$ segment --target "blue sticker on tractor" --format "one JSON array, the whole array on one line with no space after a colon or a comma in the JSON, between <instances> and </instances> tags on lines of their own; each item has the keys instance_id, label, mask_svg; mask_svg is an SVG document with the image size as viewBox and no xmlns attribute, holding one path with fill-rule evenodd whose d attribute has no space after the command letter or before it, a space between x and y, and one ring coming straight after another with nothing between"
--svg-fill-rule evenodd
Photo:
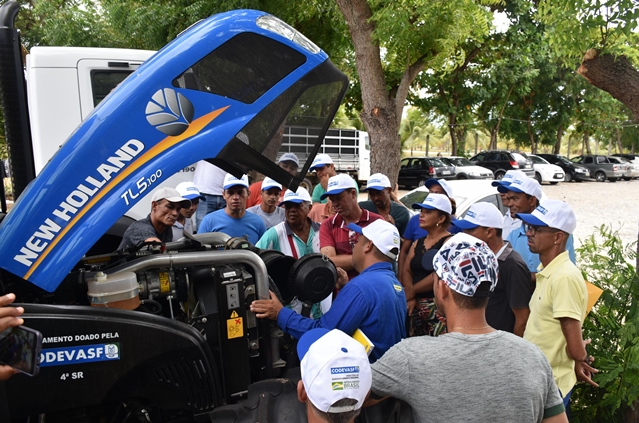
<instances>
[{"instance_id":1,"label":"blue sticker on tractor","mask_svg":"<svg viewBox=\"0 0 639 423\"><path fill-rule=\"evenodd\" d=\"M65 365L117 360L120 360L120 352L119 343L113 344L99 344L47 349L42 350L40 367L58 366Z\"/></svg>"}]
</instances>

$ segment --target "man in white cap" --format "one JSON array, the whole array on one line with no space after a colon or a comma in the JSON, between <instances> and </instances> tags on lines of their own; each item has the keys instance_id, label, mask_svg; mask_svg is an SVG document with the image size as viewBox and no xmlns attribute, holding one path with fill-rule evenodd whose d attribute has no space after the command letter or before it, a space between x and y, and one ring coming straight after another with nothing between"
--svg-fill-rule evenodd
<instances>
[{"instance_id":1,"label":"man in white cap","mask_svg":"<svg viewBox=\"0 0 639 423\"><path fill-rule=\"evenodd\" d=\"M284 209L278 207L278 205L282 191L282 185L267 176L261 183L261 204L246 208L248 212L258 215L262 218L267 229L268 229L285 221L285 214Z\"/></svg>"},{"instance_id":2,"label":"man in white cap","mask_svg":"<svg viewBox=\"0 0 639 423\"><path fill-rule=\"evenodd\" d=\"M484 241L498 258L499 270L499 277L497 285L486 309L486 320L491 327L513 333L522 337L530 314L529 303L534 288L531 281L530 272L520 254L514 251L510 243L502 239L502 226L504 218L499 210L495 205L485 202L481 202L471 205L464 218L452 223L466 233Z\"/></svg>"},{"instance_id":3,"label":"man in white cap","mask_svg":"<svg viewBox=\"0 0 639 423\"><path fill-rule=\"evenodd\" d=\"M337 174L333 160L328 154L317 154L308 171L315 171L320 183L315 186L312 195L312 202L324 204L328 201L326 197L321 196L326 193L328 184L330 178L336 176ZM358 194L359 192L356 184L355 188Z\"/></svg>"},{"instance_id":4,"label":"man in white cap","mask_svg":"<svg viewBox=\"0 0 639 423\"><path fill-rule=\"evenodd\" d=\"M377 214L364 210L359 207L357 199L356 183L348 174L340 174L330 178L326 191L320 198L330 198L332 206L336 214L322 222L320 229L320 244L321 252L330 258L336 266L346 271L350 279L357 275L352 258L353 249L357 241L357 233L347 227L351 222L363 227L382 217Z\"/></svg>"},{"instance_id":5,"label":"man in white cap","mask_svg":"<svg viewBox=\"0 0 639 423\"><path fill-rule=\"evenodd\" d=\"M319 233L320 225L307 217L312 207L310 194L305 188L299 187L296 193L289 190L285 195L282 203L286 217L285 221L268 229L255 246L261 249L274 249L294 258L298 259L306 255L320 252L319 241ZM313 305L310 316L317 319L331 307L331 295L320 303ZM287 307L291 308L300 314L302 309L302 303L295 298Z\"/></svg>"},{"instance_id":6,"label":"man in white cap","mask_svg":"<svg viewBox=\"0 0 639 423\"><path fill-rule=\"evenodd\" d=\"M293 153L288 152L283 154L278 161L278 166L294 176L296 176L299 168L299 158ZM263 199L261 195L263 181L256 181L249 188L249 196L247 202L247 207L250 208L263 202ZM285 188L281 190L279 201L281 201L287 190Z\"/></svg>"},{"instance_id":7,"label":"man in white cap","mask_svg":"<svg viewBox=\"0 0 639 423\"><path fill-rule=\"evenodd\" d=\"M392 186L388 177L380 173L370 175L365 190L368 192L370 200L359 202L359 206L363 209L368 210L381 216L387 221L395 225L398 229L400 234L404 233L410 217L408 209L402 205L392 200Z\"/></svg>"},{"instance_id":8,"label":"man in white cap","mask_svg":"<svg viewBox=\"0 0 639 423\"><path fill-rule=\"evenodd\" d=\"M183 237L185 232L192 235L194 232L192 217L198 209L200 201L204 201L207 199L200 192L196 185L192 182L187 181L181 183L176 186L176 190L180 193L182 197L190 200L192 205L188 208L181 208L177 220L172 226L173 236L173 241L176 241Z\"/></svg>"},{"instance_id":9,"label":"man in white cap","mask_svg":"<svg viewBox=\"0 0 639 423\"><path fill-rule=\"evenodd\" d=\"M524 213L531 213L539 204L542 199L542 190L540 184L533 178L516 176L508 186L502 185L497 187L498 192L507 194L511 216ZM539 255L531 251L528 246L528 241L523 224L512 230L506 239L510 242L514 250L520 254L526 263L531 273L531 277L534 282L536 273L540 263ZM574 246L573 237L570 235L567 240L567 248L571 260L576 264L576 258L574 250Z\"/></svg>"},{"instance_id":10,"label":"man in white cap","mask_svg":"<svg viewBox=\"0 0 639 423\"><path fill-rule=\"evenodd\" d=\"M554 200L546 200L530 213L518 213L517 216L524 221L530 249L540 257L541 266L537 275L535 290L530 303L531 314L523 338L538 346L550 362L557 385L564 399L564 403L567 409L574 385L579 380L598 387L591 377L598 371L590 366L592 358L586 351L586 346L590 341L583 342L582 331L582 324L585 318L588 295L587 287L580 271L570 260L566 248L569 235L576 229L576 217L571 207L562 201Z\"/></svg>"},{"instance_id":11,"label":"man in white cap","mask_svg":"<svg viewBox=\"0 0 639 423\"><path fill-rule=\"evenodd\" d=\"M511 216L509 205L508 195L507 192L499 192L503 204L507 209L504 218L504 224L502 237L506 239L512 230L517 228L521 225L521 221ZM517 177L526 177L526 174L520 170L508 170L504 175L501 180L492 181L491 185L495 187L502 186L507 186Z\"/></svg>"},{"instance_id":12,"label":"man in white cap","mask_svg":"<svg viewBox=\"0 0 639 423\"><path fill-rule=\"evenodd\" d=\"M152 198L152 209L150 214L146 218L136 221L128 227L117 250L130 247L135 246L142 241L147 242L160 242L164 243L173 241L173 236L172 227L178 217L181 208L189 208L191 205L191 201L182 197L180 193L173 188L163 187L154 192Z\"/></svg>"},{"instance_id":13,"label":"man in white cap","mask_svg":"<svg viewBox=\"0 0 639 423\"><path fill-rule=\"evenodd\" d=\"M315 320L300 316L290 309L284 308L272 292L270 300L254 300L249 309L260 318L266 318L277 321L279 327L285 332L299 339L308 331L315 328L337 329L351 335L359 328L374 346L368 359L373 362L381 357L390 347L404 338L406 333L405 322L407 311L404 290L393 272L392 263L396 258L399 247L399 234L396 228L386 221L380 219L364 227L349 223L349 229L360 234L352 254L355 268L360 274L347 283L334 300L330 310L319 319ZM345 282L345 275L341 274L338 284Z\"/></svg>"},{"instance_id":14,"label":"man in white cap","mask_svg":"<svg viewBox=\"0 0 639 423\"><path fill-rule=\"evenodd\" d=\"M497 283L498 266L496 257L485 243L467 234L460 233L448 240L438 252L432 263L436 274L434 292L438 309L447 319L449 333L436 337L423 336L408 338L393 347L372 366L373 380L371 397L376 400L389 395L407 401L412 408L415 422L449 422L471 420L481 422L497 421L512 422L567 422L563 403L552 375L551 367L542 352L532 344L510 333L495 330L486 323L485 312L488 300Z\"/></svg>"},{"instance_id":15,"label":"man in white cap","mask_svg":"<svg viewBox=\"0 0 639 423\"><path fill-rule=\"evenodd\" d=\"M370 366L365 349L360 343L340 330L335 329L331 330L320 328L309 331L302 336L297 345L297 350L300 361L301 379L298 383L297 390L299 401L306 404L308 423L352 423L359 414L362 406L370 390L372 378Z\"/></svg>"},{"instance_id":16,"label":"man in white cap","mask_svg":"<svg viewBox=\"0 0 639 423\"><path fill-rule=\"evenodd\" d=\"M199 233L212 232L221 232L233 237L244 237L253 244L257 243L261 236L267 231L262 218L254 214L246 212L246 202L249 194L248 187L248 178L246 174L238 178L229 173L225 177L223 188L224 188L223 195L226 202L226 208L209 214L203 219L201 226L198 231Z\"/></svg>"}]
</instances>

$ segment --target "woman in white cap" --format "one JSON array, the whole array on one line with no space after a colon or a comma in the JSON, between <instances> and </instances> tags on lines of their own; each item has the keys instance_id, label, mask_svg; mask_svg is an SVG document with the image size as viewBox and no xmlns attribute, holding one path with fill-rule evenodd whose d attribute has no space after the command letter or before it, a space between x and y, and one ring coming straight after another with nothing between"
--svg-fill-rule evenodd
<instances>
[{"instance_id":1,"label":"woman in white cap","mask_svg":"<svg viewBox=\"0 0 639 423\"><path fill-rule=\"evenodd\" d=\"M441 247L452 235L448 230L451 221L452 207L450 200L446 195L431 193L426 198L423 203L415 203L411 206L415 209L421 209L420 218L420 227L429 233L425 236L415 241L411 247L404 263L400 280L405 289L408 309L408 323L407 332L409 337L424 335L436 336L446 331L445 319L438 314L434 303L433 284L433 266L432 259Z\"/></svg>"}]
</instances>

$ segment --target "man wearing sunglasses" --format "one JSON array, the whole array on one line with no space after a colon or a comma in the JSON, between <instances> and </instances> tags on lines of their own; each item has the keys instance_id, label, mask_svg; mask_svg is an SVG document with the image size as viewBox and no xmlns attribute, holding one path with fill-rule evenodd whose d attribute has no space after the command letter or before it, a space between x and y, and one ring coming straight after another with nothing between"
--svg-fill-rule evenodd
<instances>
[{"instance_id":1,"label":"man wearing sunglasses","mask_svg":"<svg viewBox=\"0 0 639 423\"><path fill-rule=\"evenodd\" d=\"M587 287L580 271L570 260L566 247L570 235L576 229L576 217L571 207L562 201L554 200L546 200L530 213L519 213L515 216L523 220L530 250L539 255L541 263L537 276L535 290L530 302L530 314L524 334L525 339L537 345L549 361L553 371L553 375L564 400L564 404L567 410L574 384L579 380L598 386L591 378L598 371L590 366L593 358L586 352L586 346L591 340L583 340L581 327L586 315L586 308L588 296Z\"/></svg>"},{"instance_id":2,"label":"man wearing sunglasses","mask_svg":"<svg viewBox=\"0 0 639 423\"><path fill-rule=\"evenodd\" d=\"M187 208L181 208L177 219L172 227L173 235L173 241L176 241L183 237L184 232L187 232L192 235L195 232L191 217L197 212L200 201L206 201L206 197L201 194L197 186L192 182L182 182L175 187L182 197L191 200L191 206Z\"/></svg>"}]
</instances>

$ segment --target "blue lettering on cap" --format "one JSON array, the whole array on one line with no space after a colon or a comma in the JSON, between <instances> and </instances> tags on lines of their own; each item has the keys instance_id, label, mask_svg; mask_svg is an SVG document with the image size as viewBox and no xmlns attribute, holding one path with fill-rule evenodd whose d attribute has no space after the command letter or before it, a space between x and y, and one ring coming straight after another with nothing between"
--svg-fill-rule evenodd
<instances>
[{"instance_id":1,"label":"blue lettering on cap","mask_svg":"<svg viewBox=\"0 0 639 423\"><path fill-rule=\"evenodd\" d=\"M41 354L40 367L58 366L65 365L117 360L120 360L119 342L112 344L99 344L47 349L42 350Z\"/></svg>"},{"instance_id":2,"label":"blue lettering on cap","mask_svg":"<svg viewBox=\"0 0 639 423\"><path fill-rule=\"evenodd\" d=\"M466 214L468 216L472 217L476 217L476 214L472 211L468 210Z\"/></svg>"},{"instance_id":3,"label":"blue lettering on cap","mask_svg":"<svg viewBox=\"0 0 639 423\"><path fill-rule=\"evenodd\" d=\"M338 374L355 373L359 373L359 366L352 366L348 367L343 367L331 368L331 374Z\"/></svg>"},{"instance_id":4,"label":"blue lettering on cap","mask_svg":"<svg viewBox=\"0 0 639 423\"><path fill-rule=\"evenodd\" d=\"M537 212L538 210L541 214L546 215L547 213L547 209L546 209L540 205L540 206L537 207Z\"/></svg>"},{"instance_id":5,"label":"blue lettering on cap","mask_svg":"<svg viewBox=\"0 0 639 423\"><path fill-rule=\"evenodd\" d=\"M328 185L329 188L332 187L336 186L340 183L337 181L332 181L334 182L330 182Z\"/></svg>"},{"instance_id":6,"label":"blue lettering on cap","mask_svg":"<svg viewBox=\"0 0 639 423\"><path fill-rule=\"evenodd\" d=\"M523 181L521 180L516 179L518 180L513 181L513 184L518 185L522 185L523 183Z\"/></svg>"}]
</instances>

